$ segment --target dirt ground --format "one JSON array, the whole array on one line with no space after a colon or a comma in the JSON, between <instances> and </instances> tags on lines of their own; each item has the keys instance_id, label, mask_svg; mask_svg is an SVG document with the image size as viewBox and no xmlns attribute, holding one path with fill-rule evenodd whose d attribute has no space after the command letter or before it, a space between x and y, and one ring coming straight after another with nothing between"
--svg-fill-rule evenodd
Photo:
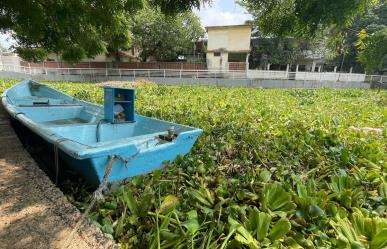
<instances>
[{"instance_id":1,"label":"dirt ground","mask_svg":"<svg viewBox=\"0 0 387 249\"><path fill-rule=\"evenodd\" d=\"M68 238L76 224L81 217L80 213L74 206L69 203L63 194L49 179L37 165L27 152L23 148L12 128L10 127L8 117L0 103L0 249L17 248L37 248L41 249L50 248L75 248L79 249L90 248L115 248L117 247L112 240L106 238L98 228L86 221L84 221L72 238Z\"/></svg>"}]
</instances>

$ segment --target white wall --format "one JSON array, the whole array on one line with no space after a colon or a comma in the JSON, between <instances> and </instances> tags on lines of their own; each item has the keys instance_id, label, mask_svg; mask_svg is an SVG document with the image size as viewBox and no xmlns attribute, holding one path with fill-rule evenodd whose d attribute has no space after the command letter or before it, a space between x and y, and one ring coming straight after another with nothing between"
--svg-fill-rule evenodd
<instances>
[{"instance_id":1,"label":"white wall","mask_svg":"<svg viewBox=\"0 0 387 249\"><path fill-rule=\"evenodd\" d=\"M246 25L238 25L234 26L207 27L208 34L207 55L207 68L210 70L228 70L228 52L249 52L250 50L251 27ZM214 56L214 51L221 53L221 56Z\"/></svg>"},{"instance_id":2,"label":"white wall","mask_svg":"<svg viewBox=\"0 0 387 249\"><path fill-rule=\"evenodd\" d=\"M0 65L5 66L16 67L20 67L20 56L19 58L16 54L10 55L1 55L0 53Z\"/></svg>"},{"instance_id":3,"label":"white wall","mask_svg":"<svg viewBox=\"0 0 387 249\"><path fill-rule=\"evenodd\" d=\"M236 52L241 51L245 52L250 50L251 26L226 26L224 27L208 27L207 31L208 33L208 40L207 51L212 51L221 49L225 49L227 51L231 51Z\"/></svg>"},{"instance_id":4,"label":"white wall","mask_svg":"<svg viewBox=\"0 0 387 249\"><path fill-rule=\"evenodd\" d=\"M323 81L333 81L331 82L340 81L363 82L365 81L366 74L359 74L339 73L327 73L301 72L297 72L295 75L295 79L298 80L302 80Z\"/></svg>"},{"instance_id":5,"label":"white wall","mask_svg":"<svg viewBox=\"0 0 387 249\"><path fill-rule=\"evenodd\" d=\"M208 70L228 70L228 53L226 52L221 52L221 55L219 56L214 56L214 53L212 52L208 52L207 55L207 66Z\"/></svg>"},{"instance_id":6,"label":"white wall","mask_svg":"<svg viewBox=\"0 0 387 249\"><path fill-rule=\"evenodd\" d=\"M251 79L287 79L288 77L287 72L285 71L278 71L260 70L248 70L247 73L247 77Z\"/></svg>"}]
</instances>

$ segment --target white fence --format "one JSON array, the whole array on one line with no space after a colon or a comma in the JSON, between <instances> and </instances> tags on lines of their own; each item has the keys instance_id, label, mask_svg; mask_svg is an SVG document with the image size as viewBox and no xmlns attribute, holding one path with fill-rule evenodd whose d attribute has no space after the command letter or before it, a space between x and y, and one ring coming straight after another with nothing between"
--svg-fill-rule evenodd
<instances>
[{"instance_id":1,"label":"white fence","mask_svg":"<svg viewBox=\"0 0 387 249\"><path fill-rule=\"evenodd\" d=\"M53 68L31 67L27 67L11 65L0 65L0 70L4 71L19 72L31 75L38 75L57 76L65 75L78 76L91 79L101 79L102 77L118 79L141 78L174 78L197 79L257 79L280 80L314 81L323 82L378 82L383 84L387 84L387 76L376 75L354 74L347 73L305 72L272 71L266 70L228 71L214 70L186 70L164 69L126 69L104 68Z\"/></svg>"},{"instance_id":2,"label":"white fence","mask_svg":"<svg viewBox=\"0 0 387 249\"><path fill-rule=\"evenodd\" d=\"M295 79L298 80L302 80L323 81L332 81L351 82L364 82L367 75L363 74L356 74L344 73L324 72L319 73L315 72L298 72L293 74L295 74Z\"/></svg>"},{"instance_id":3,"label":"white fence","mask_svg":"<svg viewBox=\"0 0 387 249\"><path fill-rule=\"evenodd\" d=\"M288 72L286 71L280 71L262 70L248 70L247 73L247 77L251 79L288 79Z\"/></svg>"}]
</instances>

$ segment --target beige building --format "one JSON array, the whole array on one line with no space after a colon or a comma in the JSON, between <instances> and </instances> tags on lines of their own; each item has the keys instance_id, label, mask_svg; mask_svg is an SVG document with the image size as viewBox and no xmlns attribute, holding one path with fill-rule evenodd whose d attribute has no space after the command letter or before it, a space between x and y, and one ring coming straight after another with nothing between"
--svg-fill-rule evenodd
<instances>
[{"instance_id":1,"label":"beige building","mask_svg":"<svg viewBox=\"0 0 387 249\"><path fill-rule=\"evenodd\" d=\"M205 27L208 34L207 53L207 68L210 70L246 70L248 67L248 56L250 51L251 25L234 25L230 26L215 26Z\"/></svg>"}]
</instances>

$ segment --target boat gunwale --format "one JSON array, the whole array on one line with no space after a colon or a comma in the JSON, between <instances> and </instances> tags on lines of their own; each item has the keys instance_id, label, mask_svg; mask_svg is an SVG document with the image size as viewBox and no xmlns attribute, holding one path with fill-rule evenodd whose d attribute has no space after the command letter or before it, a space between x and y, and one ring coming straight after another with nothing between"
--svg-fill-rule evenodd
<instances>
[{"instance_id":1,"label":"boat gunwale","mask_svg":"<svg viewBox=\"0 0 387 249\"><path fill-rule=\"evenodd\" d=\"M112 154L111 151L125 147L130 147L135 146L138 151L138 149L135 143L127 143L127 140L133 140L134 137L129 137L102 143L96 143L92 145L83 144L79 142L59 135L52 131L47 127L41 128L38 123L29 118L23 113L18 111L15 107L19 107L13 103L12 99L8 95L9 90L20 85L32 82L48 89L49 90L73 100L73 102L77 102L82 104L82 106L91 106L99 108L103 111L103 107L100 105L80 100L43 84L41 84L32 80L25 80L4 91L1 97L3 106L11 116L25 125L34 132L48 142L57 146L67 154L77 159L85 159L98 156L103 156ZM202 129L189 126L183 124L179 124L154 118L136 114L138 116L142 118L154 120L173 125L178 125L189 129L188 131L184 131L178 134L177 138L172 142L161 144L155 147L151 147L148 149L157 149L175 144L184 137L194 135L199 135L202 131ZM155 134L149 134L150 137ZM9 99L10 103L6 100ZM62 127L69 126L67 125Z\"/></svg>"}]
</instances>

